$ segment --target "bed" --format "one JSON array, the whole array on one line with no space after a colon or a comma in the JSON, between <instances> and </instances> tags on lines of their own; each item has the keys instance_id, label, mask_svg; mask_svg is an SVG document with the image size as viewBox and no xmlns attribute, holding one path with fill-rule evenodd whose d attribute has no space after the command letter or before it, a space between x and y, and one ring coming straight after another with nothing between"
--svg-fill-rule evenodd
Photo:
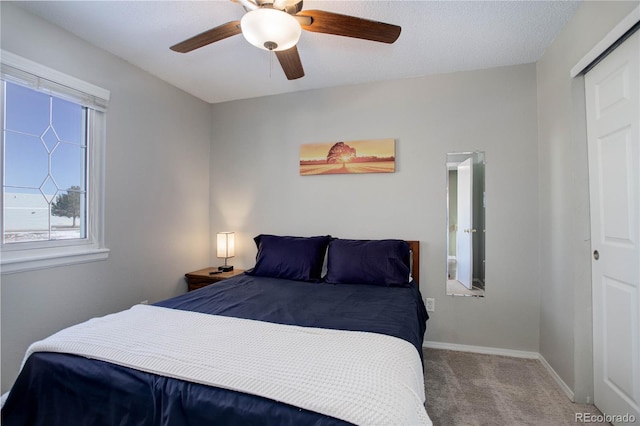
<instances>
[{"instance_id":1,"label":"bed","mask_svg":"<svg viewBox=\"0 0 640 426\"><path fill-rule=\"evenodd\" d=\"M73 326L30 346L20 373L2 408L2 425L22 425L265 425L432 424L424 408L424 385L421 347L428 317L417 284L419 277L419 242L396 240L344 240L328 236L300 237L260 235L255 238L258 249L255 267L242 275L151 305L136 305L130 309Z\"/></svg>"}]
</instances>

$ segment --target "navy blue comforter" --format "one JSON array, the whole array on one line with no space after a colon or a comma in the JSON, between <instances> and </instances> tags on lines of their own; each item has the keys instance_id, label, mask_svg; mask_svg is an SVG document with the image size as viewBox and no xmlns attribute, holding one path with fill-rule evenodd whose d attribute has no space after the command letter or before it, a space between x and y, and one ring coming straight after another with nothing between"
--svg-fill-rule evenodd
<instances>
[{"instance_id":1,"label":"navy blue comforter","mask_svg":"<svg viewBox=\"0 0 640 426\"><path fill-rule=\"evenodd\" d=\"M52 353L35 353L27 360L2 410L2 424L6 426L23 425L64 426L81 425L245 425L345 425L343 421L261 397L159 376L103 362L72 355ZM413 344L420 354L427 316L417 285L406 288L348 285L319 284L241 275L216 284L158 303L158 306L293 325L380 333L404 339Z\"/></svg>"}]
</instances>

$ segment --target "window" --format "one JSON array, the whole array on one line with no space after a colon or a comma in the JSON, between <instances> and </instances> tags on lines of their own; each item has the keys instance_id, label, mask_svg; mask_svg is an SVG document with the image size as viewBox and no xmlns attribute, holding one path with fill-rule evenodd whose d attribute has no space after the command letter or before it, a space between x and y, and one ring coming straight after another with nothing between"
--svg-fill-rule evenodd
<instances>
[{"instance_id":1,"label":"window","mask_svg":"<svg viewBox=\"0 0 640 426\"><path fill-rule=\"evenodd\" d=\"M7 244L34 241L50 241L64 239L86 239L86 127L87 107L10 82L4 82L4 116L3 124L4 146L4 171L3 188L4 209L2 243Z\"/></svg>"},{"instance_id":2,"label":"window","mask_svg":"<svg viewBox=\"0 0 640 426\"><path fill-rule=\"evenodd\" d=\"M1 235L1 273L7 273L103 259L109 256L103 240L103 168L106 106L109 98L108 91L7 52L3 51L1 80L2 106L2 159L0 163L2 184Z\"/></svg>"}]
</instances>

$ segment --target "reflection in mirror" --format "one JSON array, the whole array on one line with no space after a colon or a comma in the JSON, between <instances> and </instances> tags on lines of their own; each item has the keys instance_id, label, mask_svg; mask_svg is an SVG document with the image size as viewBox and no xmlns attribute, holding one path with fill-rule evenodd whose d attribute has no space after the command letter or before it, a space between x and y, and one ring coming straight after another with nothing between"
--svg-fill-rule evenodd
<instances>
[{"instance_id":1,"label":"reflection in mirror","mask_svg":"<svg viewBox=\"0 0 640 426\"><path fill-rule=\"evenodd\" d=\"M466 153L447 153L447 285L446 289L447 295L454 295L484 297L485 291L485 161L483 152L470 152Z\"/></svg>"}]
</instances>

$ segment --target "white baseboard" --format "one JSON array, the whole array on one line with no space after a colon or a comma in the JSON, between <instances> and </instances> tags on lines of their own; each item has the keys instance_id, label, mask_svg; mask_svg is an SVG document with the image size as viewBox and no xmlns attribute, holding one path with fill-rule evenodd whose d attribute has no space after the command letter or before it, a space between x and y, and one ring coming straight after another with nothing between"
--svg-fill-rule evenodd
<instances>
[{"instance_id":1,"label":"white baseboard","mask_svg":"<svg viewBox=\"0 0 640 426\"><path fill-rule=\"evenodd\" d=\"M561 378L541 354L539 354L539 359L543 366L544 366L561 389L570 400L570 401L575 402L575 394L570 388Z\"/></svg>"},{"instance_id":2,"label":"white baseboard","mask_svg":"<svg viewBox=\"0 0 640 426\"><path fill-rule=\"evenodd\" d=\"M466 352L478 353L482 354L497 355L539 360L560 388L570 401L575 402L575 395L569 386L564 382L542 355L536 352L522 351L498 348L477 346L456 344L431 341L423 341L423 348L441 349Z\"/></svg>"},{"instance_id":3,"label":"white baseboard","mask_svg":"<svg viewBox=\"0 0 640 426\"><path fill-rule=\"evenodd\" d=\"M539 359L539 354L535 352L522 351L498 348L477 346L456 344L431 341L423 341L423 347L427 348L451 350L457 351L506 356L531 359Z\"/></svg>"}]
</instances>

